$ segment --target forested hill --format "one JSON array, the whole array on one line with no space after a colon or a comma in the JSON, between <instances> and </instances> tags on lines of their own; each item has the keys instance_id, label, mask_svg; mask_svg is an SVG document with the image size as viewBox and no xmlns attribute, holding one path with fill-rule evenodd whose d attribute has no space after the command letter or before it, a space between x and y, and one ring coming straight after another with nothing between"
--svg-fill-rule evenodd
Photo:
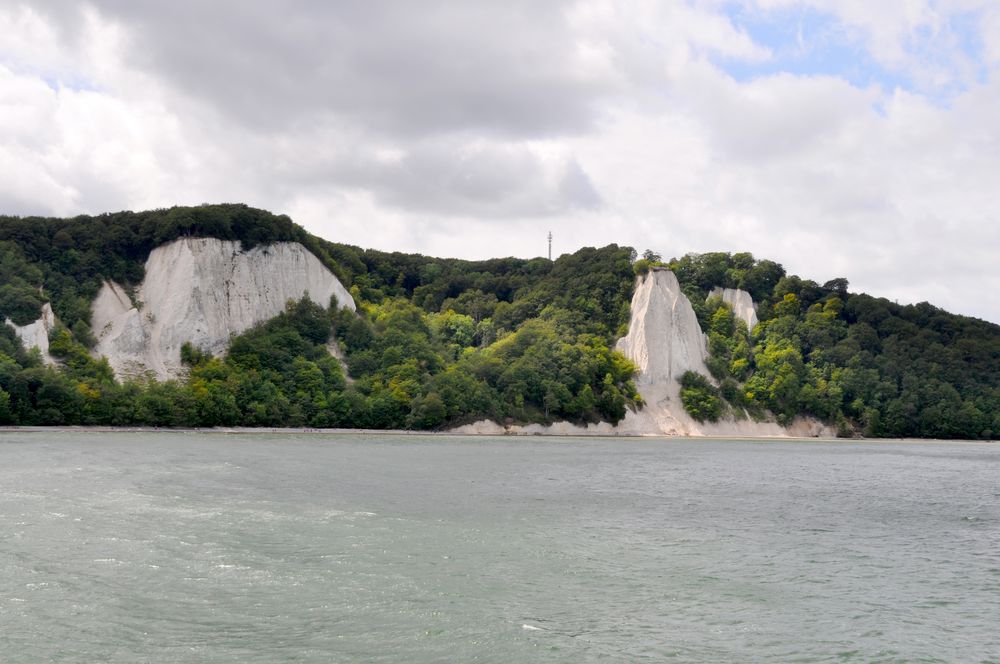
<instances>
[{"instance_id":1,"label":"forested hill","mask_svg":"<svg viewBox=\"0 0 1000 664\"><path fill-rule=\"evenodd\" d=\"M63 327L52 332L50 350L62 363L61 369L44 368L38 355L23 352L10 326L0 328L0 422L26 424L147 424L167 426L331 426L381 428L434 428L489 417L503 421L618 421L635 402L634 366L609 348L627 320L633 278L631 250L612 245L550 260L501 259L475 262L371 251L320 240L283 217L239 205L215 205L137 213L128 212L70 219L0 218L0 315L22 326L38 318L43 301L50 301ZM245 247L281 240L301 241L350 288L360 312L323 311L329 303L298 302L283 315L234 339L226 358L212 358L192 347L183 353L192 370L184 383L115 382L106 361L91 358L90 303L107 277L129 288L141 283L145 259L155 247L180 237L209 237L241 241ZM346 354L349 378L329 353L326 344L333 333Z\"/></svg>"},{"instance_id":2,"label":"forested hill","mask_svg":"<svg viewBox=\"0 0 1000 664\"><path fill-rule=\"evenodd\" d=\"M686 256L669 262L690 298L709 337L709 368L720 386L692 385L688 394L709 407L708 417L729 407L758 414L766 410L785 423L798 414L810 414L839 427L843 435L858 433L878 437L1000 438L1000 326L982 320L951 314L927 303L899 305L882 298L849 292L847 279L834 279L822 284L785 274L780 265L745 254L712 253ZM750 333L717 298L705 300L713 286L744 288L753 295L761 323Z\"/></svg>"},{"instance_id":3,"label":"forested hill","mask_svg":"<svg viewBox=\"0 0 1000 664\"><path fill-rule=\"evenodd\" d=\"M9 326L0 326L0 423L51 424L314 426L435 429L489 417L501 422L616 421L641 404L633 383L634 367L611 347L626 330L635 275L658 263L668 265L677 275L709 337L711 381L688 376L682 396L691 414L703 419L743 415L787 421L799 414L811 414L837 426L846 435L1000 438L1000 327L926 305L902 306L850 291L844 278L820 284L787 275L781 265L744 254L702 254L666 261L649 251L641 260L630 247L586 248L551 262L542 258L469 261L366 250L313 237L286 217L240 205L210 205L60 219L0 217L0 315L21 326L37 319L43 302L51 301L60 325L49 336L59 367L45 367L37 353L24 352ZM235 338L225 358L214 358L190 346L183 354L191 372L183 382L116 381L105 361L91 357L90 305L105 278L132 289L142 281L144 262L154 248L183 236L239 240L246 248L282 240L304 244L349 288L358 306L357 315L303 299L282 315ZM746 289L756 300L761 323L750 333L719 300L705 298L715 286ZM348 376L327 349L332 338L344 352Z\"/></svg>"}]
</instances>

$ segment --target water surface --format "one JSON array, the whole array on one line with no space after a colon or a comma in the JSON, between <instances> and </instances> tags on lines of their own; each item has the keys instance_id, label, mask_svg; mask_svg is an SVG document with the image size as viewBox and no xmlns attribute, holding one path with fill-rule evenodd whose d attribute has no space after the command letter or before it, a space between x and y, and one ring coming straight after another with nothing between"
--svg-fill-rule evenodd
<instances>
[{"instance_id":1,"label":"water surface","mask_svg":"<svg viewBox=\"0 0 1000 664\"><path fill-rule=\"evenodd\" d=\"M950 443L852 443L208 434L3 433L0 441L0 662L555 662L688 661L834 662L1000 662L1000 446Z\"/></svg>"}]
</instances>

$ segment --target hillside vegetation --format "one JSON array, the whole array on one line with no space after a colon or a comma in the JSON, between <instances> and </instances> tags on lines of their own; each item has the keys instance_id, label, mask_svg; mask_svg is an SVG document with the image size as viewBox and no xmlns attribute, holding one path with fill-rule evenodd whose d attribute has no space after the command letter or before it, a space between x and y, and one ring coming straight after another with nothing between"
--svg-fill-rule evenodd
<instances>
[{"instance_id":1,"label":"hillside vegetation","mask_svg":"<svg viewBox=\"0 0 1000 664\"><path fill-rule=\"evenodd\" d=\"M627 328L634 275L662 261L650 251L642 259L629 247L586 248L556 260L511 258L470 261L366 250L313 237L286 217L237 204L58 219L0 217L0 315L22 325L37 319L42 302L50 301L63 326L51 333L51 352L62 366L46 368L37 353L23 351L10 327L0 325L0 423L186 426L318 426L435 429L489 417L502 422L617 421L641 403L632 380L635 367L611 347ZM774 417L783 422L805 413L837 425L845 435L1000 438L1000 326L950 314L926 304L905 307L849 291L843 278L821 285L788 275L780 265L745 254L703 254L669 260L709 336L711 381L686 376L682 396L687 409L701 420L725 416ZM142 280L145 260L155 246L186 236L239 240L245 247L277 241L300 241L327 265L354 294L359 314L323 308L329 303L293 302L284 314L235 338L224 359L187 346L182 357L191 370L185 381L117 383L106 361L91 358L90 303L105 278L134 289ZM751 335L724 304L705 297L714 286L745 288L759 304L760 323ZM332 339L343 350L349 377L327 348Z\"/></svg>"},{"instance_id":2,"label":"hillside vegetation","mask_svg":"<svg viewBox=\"0 0 1000 664\"><path fill-rule=\"evenodd\" d=\"M884 299L849 292L847 279L834 279L822 285L785 274L783 268L769 261L755 261L751 255L716 253L686 256L669 262L690 298L709 339L709 368L719 388L687 378L685 404L710 420L729 409L758 418L770 413L786 424L797 415L809 414L836 425L844 436L856 433L879 437L1000 438L1000 326L976 319L950 314L927 303L901 306ZM714 286L747 289L758 303L759 324L749 335L746 327L718 297L705 301L710 289Z\"/></svg>"},{"instance_id":3,"label":"hillside vegetation","mask_svg":"<svg viewBox=\"0 0 1000 664\"><path fill-rule=\"evenodd\" d=\"M614 246L582 250L554 261L506 259L475 262L376 252L319 240L285 218L237 204L60 219L0 218L0 268L12 277L0 295L0 315L23 325L38 317L41 303L50 298L58 318L69 326L53 331L50 351L64 365L57 370L43 366L37 354L23 352L9 326L0 335L0 422L23 424L98 424L176 426L323 426L430 429L485 417L522 422L620 420L636 400L632 364L610 348L617 331L627 322L632 279L631 249ZM359 316L305 300L290 304L286 313L235 338L224 360L187 347L182 357L192 370L184 382L133 381L117 384L106 362L91 358L90 303L106 277L133 288L142 281L144 263L153 247L185 235L241 241L245 247L280 240L301 241L339 276L357 300ZM352 378L349 382L325 345L333 336L344 350Z\"/></svg>"}]
</instances>

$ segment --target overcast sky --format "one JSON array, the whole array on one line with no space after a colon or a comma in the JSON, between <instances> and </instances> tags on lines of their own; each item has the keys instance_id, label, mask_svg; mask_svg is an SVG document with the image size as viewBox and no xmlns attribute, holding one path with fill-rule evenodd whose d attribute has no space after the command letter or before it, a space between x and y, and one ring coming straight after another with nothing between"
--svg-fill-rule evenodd
<instances>
[{"instance_id":1,"label":"overcast sky","mask_svg":"<svg viewBox=\"0 0 1000 664\"><path fill-rule=\"evenodd\" d=\"M905 303L923 301L1000 323L1000 4L994 0L537 1L381 1L57 0L23 3L0 0L0 213L62 215L212 202L243 202L286 214L321 237L367 247L471 258L544 255L550 229L556 254L616 242L675 256L694 251L749 251L819 283L844 275L856 289Z\"/></svg>"}]
</instances>

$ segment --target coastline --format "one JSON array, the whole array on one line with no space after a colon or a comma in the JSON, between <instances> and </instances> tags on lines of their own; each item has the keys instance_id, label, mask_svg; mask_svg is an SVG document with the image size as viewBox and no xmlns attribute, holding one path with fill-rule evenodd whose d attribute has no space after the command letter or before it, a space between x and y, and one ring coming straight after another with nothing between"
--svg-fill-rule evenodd
<instances>
[{"instance_id":1,"label":"coastline","mask_svg":"<svg viewBox=\"0 0 1000 664\"><path fill-rule=\"evenodd\" d=\"M154 434L213 434L236 435L341 436L373 437L377 436L422 437L493 438L612 439L675 441L733 441L844 443L965 444L991 444L997 441L981 440L917 438L868 438L864 437L848 438L824 437L681 435L611 433L588 434L584 433L529 432L483 433L450 430L437 432L433 431L292 427L226 427L190 428L87 426L8 426L0 426L0 436L9 433L50 433L57 434L90 433L127 434L131 433Z\"/></svg>"}]
</instances>

